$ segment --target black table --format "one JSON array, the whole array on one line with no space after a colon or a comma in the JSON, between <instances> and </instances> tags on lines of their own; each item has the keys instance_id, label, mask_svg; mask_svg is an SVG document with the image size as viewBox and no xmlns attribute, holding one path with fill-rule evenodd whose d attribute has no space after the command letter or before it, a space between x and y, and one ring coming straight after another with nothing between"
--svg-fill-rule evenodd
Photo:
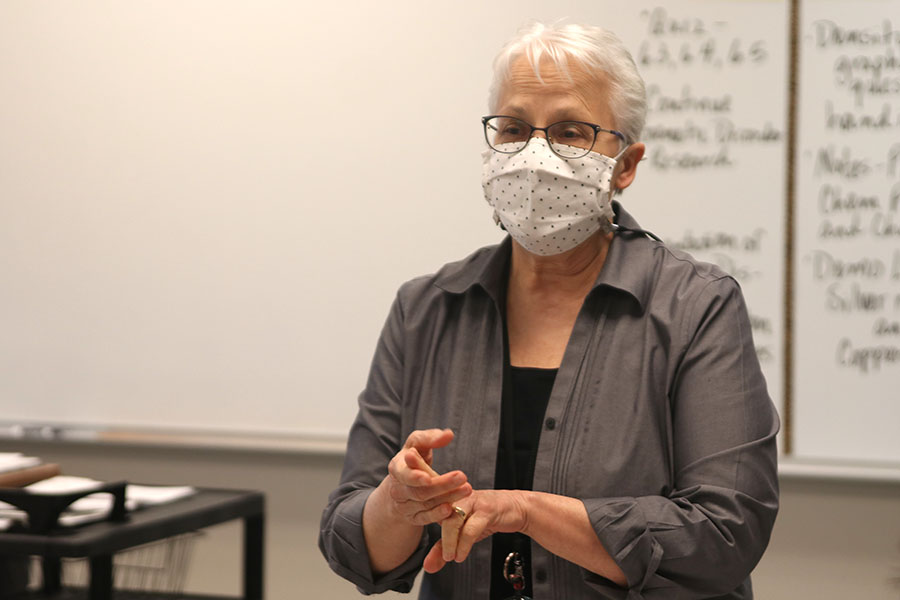
<instances>
[{"instance_id":1,"label":"black table","mask_svg":"<svg viewBox=\"0 0 900 600\"><path fill-rule=\"evenodd\" d=\"M125 522L98 522L70 529L58 529L46 534L0 532L0 555L34 555L42 557L44 581L42 590L25 594L16 598L58 600L107 600L180 598L218 598L222 597L178 595L123 591L113 592L113 555L122 550L236 519L243 519L243 599L248 600L263 600L264 534L264 495L259 492L200 488L195 495L170 503L131 512ZM80 591L60 588L61 562L62 558L88 558L90 565L90 589Z\"/></svg>"}]
</instances>

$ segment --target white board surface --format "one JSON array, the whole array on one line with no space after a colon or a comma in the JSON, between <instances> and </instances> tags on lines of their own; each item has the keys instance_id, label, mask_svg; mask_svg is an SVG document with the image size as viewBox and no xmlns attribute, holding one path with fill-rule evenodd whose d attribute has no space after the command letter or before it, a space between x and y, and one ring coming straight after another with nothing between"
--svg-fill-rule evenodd
<instances>
[{"instance_id":1,"label":"white board surface","mask_svg":"<svg viewBox=\"0 0 900 600\"><path fill-rule=\"evenodd\" d=\"M801 21L801 94L797 166L798 174L797 199L795 301L795 454L799 458L900 462L900 180L900 6L895 2L824 1L804 3Z\"/></svg>"},{"instance_id":2,"label":"white board surface","mask_svg":"<svg viewBox=\"0 0 900 600\"><path fill-rule=\"evenodd\" d=\"M529 19L599 23L617 32L631 50L648 85L651 110L645 135L648 157L622 201L643 226L702 259L718 263L740 280L750 309L757 348L775 404L783 408L784 207L788 5L783 1L598 2L585 0L434 4L418 2L280 3L197 0L178 4L135 2L100 6L15 3L0 6L0 77L10 91L0 108L0 379L3 420L333 437L346 436L382 323L399 284L500 239L480 188L481 115L485 114L491 60L504 41ZM798 447L810 457L893 459L893 448L878 447L863 455L844 448L823 454L803 438L823 420L840 424L845 416L811 412L807 403L797 411ZM829 315L797 311L797 362L814 370L830 341L810 334ZM797 270L798 308L822 302L800 263ZM868 392L885 398L865 408L877 419L887 405L881 378ZM800 204L800 228L819 215ZM798 241L798 257L812 246ZM808 393L797 377L797 395Z\"/></svg>"}]
</instances>

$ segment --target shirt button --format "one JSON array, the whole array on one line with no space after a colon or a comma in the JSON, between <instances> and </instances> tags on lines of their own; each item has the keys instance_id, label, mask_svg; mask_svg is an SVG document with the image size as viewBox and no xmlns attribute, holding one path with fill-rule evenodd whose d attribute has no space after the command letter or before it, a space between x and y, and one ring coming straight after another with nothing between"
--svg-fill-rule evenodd
<instances>
[{"instance_id":1,"label":"shirt button","mask_svg":"<svg viewBox=\"0 0 900 600\"><path fill-rule=\"evenodd\" d=\"M545 570L543 569L538 569L535 573L535 579L537 583L542 583L546 582L547 578L547 574Z\"/></svg>"},{"instance_id":2,"label":"shirt button","mask_svg":"<svg viewBox=\"0 0 900 600\"><path fill-rule=\"evenodd\" d=\"M556 420L551 417L546 419L545 424L545 425L548 430L552 430L555 429L556 425Z\"/></svg>"}]
</instances>

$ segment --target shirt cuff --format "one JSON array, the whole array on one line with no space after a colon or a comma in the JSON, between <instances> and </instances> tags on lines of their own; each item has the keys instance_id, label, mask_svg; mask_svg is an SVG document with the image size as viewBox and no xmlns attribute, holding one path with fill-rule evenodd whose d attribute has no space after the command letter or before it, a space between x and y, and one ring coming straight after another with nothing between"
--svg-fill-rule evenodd
<instances>
[{"instance_id":1,"label":"shirt cuff","mask_svg":"<svg viewBox=\"0 0 900 600\"><path fill-rule=\"evenodd\" d=\"M372 489L362 490L343 500L339 510L333 517L331 530L325 534L329 545L329 565L334 572L355 584L360 592L367 595L382 593L389 590L406 593L411 590L429 548L427 532L424 531L418 547L406 561L391 571L376 577L372 571L362 527L362 514L366 502Z\"/></svg>"},{"instance_id":2,"label":"shirt cuff","mask_svg":"<svg viewBox=\"0 0 900 600\"><path fill-rule=\"evenodd\" d=\"M583 500L588 516L601 543L626 576L628 587L627 591L606 579L588 571L584 571L586 583L609 594L613 598L620 598L624 600L637 600L643 598L643 592L659 567L663 554L663 547L654 537L648 527L648 522L636 498L622 498L588 499Z\"/></svg>"}]
</instances>

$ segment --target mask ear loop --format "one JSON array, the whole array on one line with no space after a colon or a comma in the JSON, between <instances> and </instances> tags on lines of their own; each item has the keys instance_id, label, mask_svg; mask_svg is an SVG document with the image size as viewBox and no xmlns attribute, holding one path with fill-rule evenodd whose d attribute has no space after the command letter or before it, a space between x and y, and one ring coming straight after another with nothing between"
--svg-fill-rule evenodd
<instances>
[{"instance_id":1,"label":"mask ear loop","mask_svg":"<svg viewBox=\"0 0 900 600\"><path fill-rule=\"evenodd\" d=\"M614 162L610 176L610 187L608 195L607 201L612 207L613 197L617 190L614 185L612 179L615 167L621 158L626 152L630 148L631 144L628 144L623 140L624 147L613 157L606 157ZM603 223L602 229L608 233L610 232L615 233L619 227L613 220L609 220L607 225Z\"/></svg>"},{"instance_id":2,"label":"mask ear loop","mask_svg":"<svg viewBox=\"0 0 900 600\"><path fill-rule=\"evenodd\" d=\"M626 233L641 234L645 235L654 240L658 242L662 242L662 239L650 231L638 228L631 228L620 225L616 223L612 223L611 225L614 233Z\"/></svg>"},{"instance_id":3,"label":"mask ear loop","mask_svg":"<svg viewBox=\"0 0 900 600\"><path fill-rule=\"evenodd\" d=\"M662 239L650 231L645 229L624 227L612 221L611 227L614 234L619 233L623 233L642 234L658 242L662 242ZM628 144L612 159L617 162L625 153L632 144ZM611 201L613 190L611 185L610 196L610 201ZM644 157L640 160L643 160L647 157Z\"/></svg>"},{"instance_id":4,"label":"mask ear loop","mask_svg":"<svg viewBox=\"0 0 900 600\"><path fill-rule=\"evenodd\" d=\"M610 157L617 165L621 158L625 154L632 144L629 144L623 140L624 147L614 156ZM615 190L611 180L610 190L609 201L612 202L612 197L617 189Z\"/></svg>"}]
</instances>

